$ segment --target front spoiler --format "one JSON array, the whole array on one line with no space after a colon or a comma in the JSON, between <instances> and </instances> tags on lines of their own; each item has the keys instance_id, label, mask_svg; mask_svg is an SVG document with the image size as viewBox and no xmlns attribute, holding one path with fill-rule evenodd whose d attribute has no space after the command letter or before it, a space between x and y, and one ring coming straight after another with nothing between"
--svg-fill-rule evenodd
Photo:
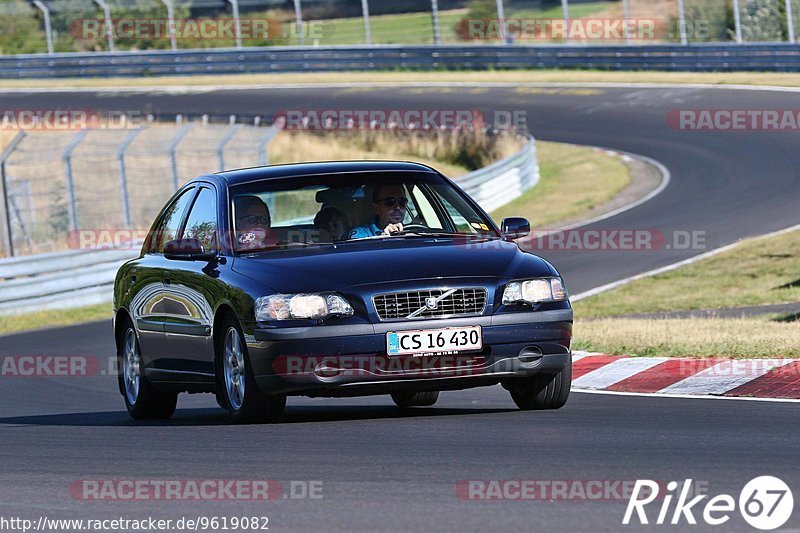
<instances>
[{"instance_id":1,"label":"front spoiler","mask_svg":"<svg viewBox=\"0 0 800 533\"><path fill-rule=\"evenodd\" d=\"M280 328L269 330L257 330L246 340L256 383L265 393L317 396L354 396L389 393L398 390L452 390L497 384L504 380L530 376L540 373L556 373L571 363L572 313L570 309L467 318L304 328ZM389 331L452 327L481 324L485 346L481 352L419 357L386 356L385 334Z\"/></svg>"}]
</instances>

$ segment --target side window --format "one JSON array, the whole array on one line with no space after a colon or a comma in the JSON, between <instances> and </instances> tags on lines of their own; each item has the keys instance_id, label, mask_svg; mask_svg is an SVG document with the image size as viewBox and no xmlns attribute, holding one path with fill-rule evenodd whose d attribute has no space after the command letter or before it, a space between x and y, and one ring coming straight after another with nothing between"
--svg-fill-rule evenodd
<instances>
[{"instance_id":1,"label":"side window","mask_svg":"<svg viewBox=\"0 0 800 533\"><path fill-rule=\"evenodd\" d=\"M165 212L155 231L148 248L148 253L163 253L164 246L168 241L176 239L182 218L188 204L194 195L195 189L191 188L183 192L170 206Z\"/></svg>"},{"instance_id":2,"label":"side window","mask_svg":"<svg viewBox=\"0 0 800 533\"><path fill-rule=\"evenodd\" d=\"M216 250L217 215L216 210L216 194L210 189L202 187L192 207L183 232L182 238L194 238L199 240L202 244L205 251Z\"/></svg>"}]
</instances>

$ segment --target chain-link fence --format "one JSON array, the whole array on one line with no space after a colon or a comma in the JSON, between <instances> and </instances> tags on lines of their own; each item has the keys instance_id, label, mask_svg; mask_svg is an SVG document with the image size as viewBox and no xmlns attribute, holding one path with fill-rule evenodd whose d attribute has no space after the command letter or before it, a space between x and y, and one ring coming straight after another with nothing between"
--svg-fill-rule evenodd
<instances>
[{"instance_id":1,"label":"chain-link fence","mask_svg":"<svg viewBox=\"0 0 800 533\"><path fill-rule=\"evenodd\" d=\"M400 0L393 2L365 0L0 0L0 53L84 52L112 50L186 49L294 45L312 46L410 44L533 44L540 43L623 44L718 42L795 42L796 29L800 23L800 0Z\"/></svg>"},{"instance_id":2,"label":"chain-link fence","mask_svg":"<svg viewBox=\"0 0 800 533\"><path fill-rule=\"evenodd\" d=\"M221 125L178 122L174 125L148 124L132 129L108 129L48 132L20 131L0 158L4 203L0 222L2 255L8 256L44 253L76 246L74 235L77 230L91 228L101 235L121 230L146 230L168 197L185 182L212 169L237 168L268 164L267 145L278 129L237 124Z\"/></svg>"}]
</instances>

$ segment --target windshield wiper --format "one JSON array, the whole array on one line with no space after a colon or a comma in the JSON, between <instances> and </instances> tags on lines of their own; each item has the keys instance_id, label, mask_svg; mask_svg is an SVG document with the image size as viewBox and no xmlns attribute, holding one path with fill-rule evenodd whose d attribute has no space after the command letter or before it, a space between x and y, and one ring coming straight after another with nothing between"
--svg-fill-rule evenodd
<instances>
[{"instance_id":1,"label":"windshield wiper","mask_svg":"<svg viewBox=\"0 0 800 533\"><path fill-rule=\"evenodd\" d=\"M284 249L296 247L318 246L322 245L335 246L336 242L279 242L279 243L263 246L257 248L236 250L240 253L244 255L260 253L277 249Z\"/></svg>"},{"instance_id":2,"label":"windshield wiper","mask_svg":"<svg viewBox=\"0 0 800 533\"><path fill-rule=\"evenodd\" d=\"M488 235L465 233L435 232L426 232L404 231L397 234L397 236L406 237L442 237L455 238L460 237L468 239L474 239L478 240L490 238L499 238L493 235Z\"/></svg>"}]
</instances>

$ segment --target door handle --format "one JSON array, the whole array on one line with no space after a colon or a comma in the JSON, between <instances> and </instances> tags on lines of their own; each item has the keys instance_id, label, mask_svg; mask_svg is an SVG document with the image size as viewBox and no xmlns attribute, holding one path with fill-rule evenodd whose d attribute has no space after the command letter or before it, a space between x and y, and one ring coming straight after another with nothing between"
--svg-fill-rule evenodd
<instances>
[{"instance_id":1,"label":"door handle","mask_svg":"<svg viewBox=\"0 0 800 533\"><path fill-rule=\"evenodd\" d=\"M171 280L169 278L165 278L163 281L163 282L165 285L169 285L171 284Z\"/></svg>"}]
</instances>

